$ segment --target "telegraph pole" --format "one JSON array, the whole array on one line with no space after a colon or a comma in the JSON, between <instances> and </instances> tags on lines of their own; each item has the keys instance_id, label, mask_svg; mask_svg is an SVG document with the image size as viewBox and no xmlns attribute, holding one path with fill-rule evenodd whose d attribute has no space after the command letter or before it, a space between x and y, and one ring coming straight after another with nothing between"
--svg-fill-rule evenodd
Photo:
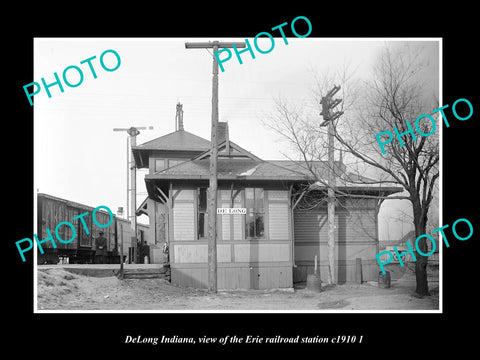
<instances>
[{"instance_id":1,"label":"telegraph pole","mask_svg":"<svg viewBox=\"0 0 480 360\"><path fill-rule=\"evenodd\" d=\"M133 249L133 253L131 254L133 259L132 263L135 263L136 249L137 242L136 239L137 230L136 211L136 167L135 160L133 155L133 151L130 151L130 162L127 155L127 164L129 169L130 175L130 188L128 182L128 176L127 179L127 208L128 210L128 196L130 191L130 202L131 200L130 209L130 213L129 215L127 210L127 220L130 216L131 236L131 241L130 245ZM146 127L133 127L128 128L114 128L113 131L125 131L128 133L130 140L130 149L134 146L136 146L136 137L140 132L139 130L147 129ZM148 129L153 130L153 126L149 126ZM122 244L122 254L123 252L123 242Z\"/></svg>"},{"instance_id":2,"label":"telegraph pole","mask_svg":"<svg viewBox=\"0 0 480 360\"><path fill-rule=\"evenodd\" d=\"M328 219L328 252L329 274L329 283L331 284L335 283L335 192L334 155L334 132L333 121L343 114L343 111L339 111L332 114L331 110L343 100L337 99L333 100L332 97L340 90L340 86L335 86L326 96L321 98L322 110L321 115L323 116L324 122L319 126L324 126L328 125L328 189L328 207L327 211Z\"/></svg>"},{"instance_id":3,"label":"telegraph pole","mask_svg":"<svg viewBox=\"0 0 480 360\"><path fill-rule=\"evenodd\" d=\"M217 203L217 176L218 144L217 138L218 118L218 62L215 56L213 56L212 98L211 138L210 161L209 192L208 213L209 224L208 227L209 238L208 245L208 289L212 292L217 292L217 230L216 221L217 217L216 213ZM245 42L224 42L215 41L209 42L184 43L187 49L194 49L209 48L213 49L213 53L217 52L219 48L231 48L235 45L236 48L243 48L246 46Z\"/></svg>"}]
</instances>

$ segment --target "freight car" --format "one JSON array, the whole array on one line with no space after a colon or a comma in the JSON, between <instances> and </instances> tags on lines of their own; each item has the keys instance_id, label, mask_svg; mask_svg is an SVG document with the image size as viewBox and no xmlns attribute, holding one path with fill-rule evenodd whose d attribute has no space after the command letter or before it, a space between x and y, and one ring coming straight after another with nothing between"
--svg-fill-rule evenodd
<instances>
[{"instance_id":1,"label":"freight car","mask_svg":"<svg viewBox=\"0 0 480 360\"><path fill-rule=\"evenodd\" d=\"M53 247L50 241L42 244L44 252L42 255L37 248L37 264L55 264L65 260L71 263L93 263L95 251L95 238L99 236L100 231L104 231L104 236L107 240L107 263L120 263L119 247L121 235L124 237L124 249L127 245L127 252L124 251L124 255L128 254L128 249L130 237L120 233L121 228L123 233L129 228L124 225L119 227L120 222L126 222L114 215L114 218L109 227L100 228L93 223L91 215L95 208L42 193L37 194L37 234L39 239L44 239L48 237L47 229L54 230L59 222L68 221L74 225L76 231L76 235L72 242L66 243L56 242L57 249ZM98 210L95 215L97 221L101 224L107 224L111 218L109 214L102 210ZM62 239L68 239L72 238L72 229L66 225L59 228L59 234ZM75 217L88 211L90 215L82 218L86 222L87 232L80 218L73 220Z\"/></svg>"}]
</instances>

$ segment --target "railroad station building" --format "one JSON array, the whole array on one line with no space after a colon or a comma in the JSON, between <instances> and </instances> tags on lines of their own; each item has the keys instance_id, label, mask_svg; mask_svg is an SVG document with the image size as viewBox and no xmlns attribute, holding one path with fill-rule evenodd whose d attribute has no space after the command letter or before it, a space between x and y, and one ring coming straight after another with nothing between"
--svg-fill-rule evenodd
<instances>
[{"instance_id":1,"label":"railroad station building","mask_svg":"<svg viewBox=\"0 0 480 360\"><path fill-rule=\"evenodd\" d=\"M246 208L246 213L217 214L217 255L218 289L255 289L292 288L294 282L305 281L308 274L313 273L315 256L319 258L319 268L322 280L327 282L329 269L327 256L328 228L326 198L326 187L312 179L311 173L300 163L283 160L263 160L231 140L227 123L220 122L218 129L218 208ZM136 146L132 147L137 168L149 168L145 180L148 196L138 209L138 214L145 214L149 216L150 261L156 263L169 262L171 270L171 282L179 285L203 288L208 288L207 250L208 246L208 201L210 141L184 130L183 111L177 106L176 131ZM378 220L379 200L370 195L388 195L401 191L399 187L382 187L367 185L336 184L343 195L337 199L335 218L335 277L338 283L355 281L356 258L361 258L363 281L377 280L378 268L375 257L378 251ZM312 164L324 179L327 168L323 162L316 162ZM342 172L347 170L339 161L337 165ZM168 246L168 258L162 252Z\"/></svg>"}]
</instances>

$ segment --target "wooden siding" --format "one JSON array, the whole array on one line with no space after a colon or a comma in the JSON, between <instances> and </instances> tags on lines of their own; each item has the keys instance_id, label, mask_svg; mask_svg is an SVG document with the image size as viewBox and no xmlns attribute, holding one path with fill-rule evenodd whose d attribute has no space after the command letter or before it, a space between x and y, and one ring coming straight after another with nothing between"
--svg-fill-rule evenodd
<instances>
[{"instance_id":1,"label":"wooden siding","mask_svg":"<svg viewBox=\"0 0 480 360\"><path fill-rule=\"evenodd\" d=\"M38 220L40 229L37 230L37 236L39 240L47 239L49 235L46 230L49 229L53 239L58 249L77 249L79 243L78 240L78 220L73 222L72 218L78 215L79 211L55 200L47 198L41 198L39 205ZM57 241L55 231L56 226L63 221L68 221L74 225L76 234L75 238L70 243L64 243ZM62 239L67 240L72 239L73 233L69 226L61 226L59 229L59 234ZM41 244L42 249L53 248L52 242L48 241Z\"/></svg>"},{"instance_id":2,"label":"wooden siding","mask_svg":"<svg viewBox=\"0 0 480 360\"><path fill-rule=\"evenodd\" d=\"M289 243L276 243L272 244L258 242L260 243L252 243L236 244L234 245L235 261L238 262L288 262L290 259L290 249L291 247Z\"/></svg>"},{"instance_id":3,"label":"wooden siding","mask_svg":"<svg viewBox=\"0 0 480 360\"><path fill-rule=\"evenodd\" d=\"M190 241L195 239L195 228L194 207L194 203L182 202L175 202L173 209L173 226L174 240L177 241L184 241L182 240Z\"/></svg>"},{"instance_id":4,"label":"wooden siding","mask_svg":"<svg viewBox=\"0 0 480 360\"><path fill-rule=\"evenodd\" d=\"M219 263L221 262L239 264L243 266L262 263L283 263L292 265L291 260L291 245L289 241L285 241L281 243L254 243L247 241L242 243L223 242L217 243L217 258ZM176 242L171 245L171 256L172 266L179 264L207 264L207 253L208 245L206 241L191 241L187 243Z\"/></svg>"},{"instance_id":5,"label":"wooden siding","mask_svg":"<svg viewBox=\"0 0 480 360\"><path fill-rule=\"evenodd\" d=\"M174 264L185 264L198 263L202 264L207 263L208 259L208 245L204 243L200 244L174 244ZM217 244L217 260L219 263L224 262L231 262L231 251L230 244Z\"/></svg>"},{"instance_id":6,"label":"wooden siding","mask_svg":"<svg viewBox=\"0 0 480 360\"><path fill-rule=\"evenodd\" d=\"M335 249L336 275L339 282L355 281L355 266L356 258L362 259L362 270L363 280L376 280L378 275L375 266L376 262L375 257L378 247L378 242L376 236L376 214L373 202L368 199L359 199L354 201L346 201L347 207L337 207L335 217ZM294 270L294 281L305 281L307 273L313 273L314 259L317 254L319 262L321 277L324 282L328 277L328 231L327 208L320 206L315 209L308 211L294 211L295 263L297 267Z\"/></svg>"},{"instance_id":7,"label":"wooden siding","mask_svg":"<svg viewBox=\"0 0 480 360\"><path fill-rule=\"evenodd\" d=\"M268 206L268 213L269 235L269 240L285 240L289 238L289 205L286 203L280 203L270 202Z\"/></svg>"},{"instance_id":8,"label":"wooden siding","mask_svg":"<svg viewBox=\"0 0 480 360\"><path fill-rule=\"evenodd\" d=\"M346 232L345 236L346 240L351 241L359 242L364 241L377 241L376 228L376 214L374 209L354 209L349 211L345 219L346 221L345 226Z\"/></svg>"},{"instance_id":9,"label":"wooden siding","mask_svg":"<svg viewBox=\"0 0 480 360\"><path fill-rule=\"evenodd\" d=\"M111 232L114 233L114 222L107 228L100 228L93 224L92 215L94 208L80 205L76 207L71 203L66 200L39 195L38 210L38 222L37 237L41 240L48 238L47 228L49 229L58 249L77 249L81 247L92 247L92 236L96 236L99 230L103 230L108 240ZM103 221L103 215L109 217L109 215L97 210L96 215L97 221L101 224L106 224L109 220ZM73 218L86 212L89 213L82 217L88 229L86 231L80 217L74 220ZM75 227L75 237L70 226L66 225L57 226L62 222L69 222ZM53 248L53 244L49 241L41 244L43 249ZM55 231L57 227L60 238L66 241L72 239L71 242L65 243L58 241Z\"/></svg>"},{"instance_id":10,"label":"wooden siding","mask_svg":"<svg viewBox=\"0 0 480 360\"><path fill-rule=\"evenodd\" d=\"M185 151L187 152L171 151L160 151L150 150L151 152L149 156L149 165L148 163L149 170L149 174L155 174L155 162L158 158L158 160L164 160L168 159L175 160L182 160L187 161L200 152L200 151L195 152Z\"/></svg>"},{"instance_id":11,"label":"wooden siding","mask_svg":"<svg viewBox=\"0 0 480 360\"><path fill-rule=\"evenodd\" d=\"M291 288L293 283L292 269L288 266L243 267L237 267L219 266L217 270L217 285L219 290L246 289L260 289ZM208 288L208 272L205 266L200 268L171 268L171 277L172 283L179 284L183 286L199 288Z\"/></svg>"},{"instance_id":12,"label":"wooden siding","mask_svg":"<svg viewBox=\"0 0 480 360\"><path fill-rule=\"evenodd\" d=\"M335 263L335 275L338 283L352 282L356 282L356 260L350 260L346 261L339 261ZM362 259L362 281L378 281L379 268L376 260L366 260ZM301 282L305 282L308 274L314 274L314 266L310 264L309 265L297 264L293 271L293 283ZM328 280L328 276L329 268L327 263L320 263L320 270L321 280L326 283Z\"/></svg>"},{"instance_id":13,"label":"wooden siding","mask_svg":"<svg viewBox=\"0 0 480 360\"><path fill-rule=\"evenodd\" d=\"M369 259L375 259L376 251L376 244L371 242L361 243L356 243L344 244L336 242L335 247L335 260L355 260L356 258ZM328 259L327 255L328 251L327 242L323 242L319 245L310 243L297 245L295 248L295 259L297 264L305 264L310 262L313 263L315 255L318 255L320 249L320 256L319 258L320 262L328 263Z\"/></svg>"},{"instance_id":14,"label":"wooden siding","mask_svg":"<svg viewBox=\"0 0 480 360\"><path fill-rule=\"evenodd\" d=\"M194 199L195 191L191 189L184 189L180 190L174 190L174 195L175 201L193 201Z\"/></svg>"},{"instance_id":15,"label":"wooden siding","mask_svg":"<svg viewBox=\"0 0 480 360\"><path fill-rule=\"evenodd\" d=\"M295 243L299 242L303 242L314 241L318 242L320 238L326 239L328 233L327 214L316 211L294 211L294 229Z\"/></svg>"},{"instance_id":16,"label":"wooden siding","mask_svg":"<svg viewBox=\"0 0 480 360\"><path fill-rule=\"evenodd\" d=\"M94 239L99 236L99 232L104 231L104 235L107 239L107 250L110 251L114 249L115 245L115 221L114 219L108 227L100 227L95 224L93 220L92 215L94 208L78 204L76 208L73 203L66 200L47 197L39 194L39 211L37 215L41 230L38 236L39 240L46 239L48 236L46 229L49 229L58 249L77 249L82 247L87 248L94 248ZM95 213L96 221L102 225L106 225L111 219L110 215L106 212L100 210ZM58 234L64 241L73 240L67 243L63 243L57 239L55 231L58 225L63 222L69 222L75 227L75 237L70 226L64 224L58 227ZM88 214L82 217L88 230L86 230L80 218L74 219L74 218L88 211ZM52 248L51 242L42 243L42 248Z\"/></svg>"},{"instance_id":17,"label":"wooden siding","mask_svg":"<svg viewBox=\"0 0 480 360\"><path fill-rule=\"evenodd\" d=\"M376 227L375 210L368 210L336 211L335 216L335 240L342 242L353 242L376 241ZM327 241L328 237L328 224L326 207L319 210L303 211L294 211L295 242L310 242Z\"/></svg>"},{"instance_id":18,"label":"wooden siding","mask_svg":"<svg viewBox=\"0 0 480 360\"><path fill-rule=\"evenodd\" d=\"M284 190L268 190L268 196L269 200L274 201L280 201L287 202L289 201L288 196L288 191Z\"/></svg>"},{"instance_id":19,"label":"wooden siding","mask_svg":"<svg viewBox=\"0 0 480 360\"><path fill-rule=\"evenodd\" d=\"M231 190L218 190L219 198L220 198L222 202L230 201L231 197Z\"/></svg>"}]
</instances>

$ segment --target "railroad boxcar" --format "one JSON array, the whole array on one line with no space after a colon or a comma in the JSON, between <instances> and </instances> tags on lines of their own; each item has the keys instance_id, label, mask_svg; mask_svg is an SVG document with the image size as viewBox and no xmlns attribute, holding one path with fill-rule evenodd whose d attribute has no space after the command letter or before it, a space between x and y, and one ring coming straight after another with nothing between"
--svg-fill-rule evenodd
<instances>
[{"instance_id":1,"label":"railroad boxcar","mask_svg":"<svg viewBox=\"0 0 480 360\"><path fill-rule=\"evenodd\" d=\"M42 243L43 255L37 248L37 264L53 263L55 264L64 261L71 263L93 263L95 251L95 243L94 239L99 236L99 232L103 231L104 235L107 239L107 263L119 263L117 231L117 218L114 214L114 219L108 227L101 228L96 225L92 218L92 214L95 208L42 193L37 194L37 235L40 240L48 238L47 230L49 228L56 245L55 249L50 241ZM65 243L57 241L55 233L56 226L63 221L68 221L74 225L77 234L71 242ZM110 214L100 208L94 216L99 224L107 224L110 220ZM58 234L62 239L67 240L73 238L72 229L68 226L60 226L58 229ZM86 224L88 234L80 218L73 220L73 218L88 211L88 215L82 217Z\"/></svg>"}]
</instances>

